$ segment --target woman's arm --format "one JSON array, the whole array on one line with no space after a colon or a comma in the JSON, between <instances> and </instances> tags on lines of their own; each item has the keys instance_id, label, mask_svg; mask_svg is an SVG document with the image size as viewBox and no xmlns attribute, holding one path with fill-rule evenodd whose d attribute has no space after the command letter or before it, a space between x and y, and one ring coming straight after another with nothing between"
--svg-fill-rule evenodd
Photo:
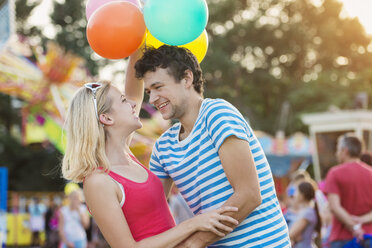
<instances>
[{"instance_id":1,"label":"woman's arm","mask_svg":"<svg viewBox=\"0 0 372 248\"><path fill-rule=\"evenodd\" d=\"M220 221L227 221L235 224L238 222L230 217L220 214L227 211L237 211L236 208L228 207L197 216L182 223L176 227L157 235L145 239L138 242L134 240L124 215L123 214L119 203L121 199L118 195L120 191L117 185L107 175L96 173L86 178L84 185L84 190L85 198L90 210L106 240L107 240L111 247L116 248L124 248L128 247L133 248L147 247L158 248L174 247L196 231L211 231L219 235L225 235L216 228L229 232L231 228L220 223Z\"/></svg>"},{"instance_id":2,"label":"woman's arm","mask_svg":"<svg viewBox=\"0 0 372 248\"><path fill-rule=\"evenodd\" d=\"M302 239L302 234L308 224L308 220L304 218L302 218L293 223L293 224L289 230L289 234L292 245L293 244Z\"/></svg>"}]
</instances>

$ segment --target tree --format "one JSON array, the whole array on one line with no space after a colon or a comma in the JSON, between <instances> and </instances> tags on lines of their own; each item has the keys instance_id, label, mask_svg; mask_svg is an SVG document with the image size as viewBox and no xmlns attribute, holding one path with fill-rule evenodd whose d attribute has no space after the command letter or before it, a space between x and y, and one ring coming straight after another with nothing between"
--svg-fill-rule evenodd
<instances>
[{"instance_id":1,"label":"tree","mask_svg":"<svg viewBox=\"0 0 372 248\"><path fill-rule=\"evenodd\" d=\"M14 133L14 130L20 130L21 126L21 118L19 109L14 106L14 99L8 95L0 94L0 104L2 107L0 110L0 166L4 166L8 168L9 172L9 190L16 191L24 191L28 190L41 191L57 191L63 189L64 181L61 177L59 167L61 155L55 147L47 143L41 144L23 145Z\"/></svg>"},{"instance_id":2,"label":"tree","mask_svg":"<svg viewBox=\"0 0 372 248\"><path fill-rule=\"evenodd\" d=\"M207 80L206 95L213 97L222 97L232 102L248 117L253 127L273 134L284 126L278 126L283 104L288 102L291 107L286 131L290 133L305 129L299 118L301 114L314 111L325 111L331 104L341 107L351 107L355 93L362 90L370 92L372 80L371 75L372 51L369 39L357 19L340 18L342 4L335 0L325 0L315 5L315 1L261 0L243 0L237 1L209 0L210 19L207 28L210 38L210 47L206 58L202 65Z\"/></svg>"},{"instance_id":3,"label":"tree","mask_svg":"<svg viewBox=\"0 0 372 248\"><path fill-rule=\"evenodd\" d=\"M104 59L100 59L93 54L93 51L90 47L86 35L86 27L87 23L85 15L85 8L84 1L80 0L76 0L72 1L61 1L63 2L54 1L54 9L51 15L52 23L55 25L56 33L55 41L67 51L71 52L80 56L85 59L88 68L92 75L97 75L99 68L107 64L109 62Z\"/></svg>"},{"instance_id":4,"label":"tree","mask_svg":"<svg viewBox=\"0 0 372 248\"><path fill-rule=\"evenodd\" d=\"M32 12L41 2L41 0L32 1L30 0L16 0L15 3L16 26L16 33L29 38L37 38L38 41L41 41L43 37L42 33L39 27L29 25L28 23L28 19L32 13Z\"/></svg>"}]
</instances>

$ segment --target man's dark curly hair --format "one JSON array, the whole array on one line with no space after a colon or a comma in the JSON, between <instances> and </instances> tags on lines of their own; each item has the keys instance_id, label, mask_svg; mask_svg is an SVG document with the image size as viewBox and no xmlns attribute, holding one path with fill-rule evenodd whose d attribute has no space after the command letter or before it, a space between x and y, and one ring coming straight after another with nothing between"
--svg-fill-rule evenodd
<instances>
[{"instance_id":1,"label":"man's dark curly hair","mask_svg":"<svg viewBox=\"0 0 372 248\"><path fill-rule=\"evenodd\" d=\"M169 74L179 81L184 78L186 74L185 71L190 70L193 74L193 84L194 88L198 93L202 95L204 90L203 86L204 80L200 66L196 58L188 49L174 46L164 45L156 49L152 47L147 47L141 59L138 60L135 65L136 75L137 79L142 79L146 73L150 71L155 72L157 68L167 69Z\"/></svg>"}]
</instances>

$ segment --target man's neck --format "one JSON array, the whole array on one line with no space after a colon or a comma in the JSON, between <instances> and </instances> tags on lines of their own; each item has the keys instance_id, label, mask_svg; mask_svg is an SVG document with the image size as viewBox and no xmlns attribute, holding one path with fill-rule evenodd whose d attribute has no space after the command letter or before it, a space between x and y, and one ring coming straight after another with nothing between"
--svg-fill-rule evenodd
<instances>
[{"instance_id":1,"label":"man's neck","mask_svg":"<svg viewBox=\"0 0 372 248\"><path fill-rule=\"evenodd\" d=\"M348 158L346 159L345 159L343 163L353 163L358 162L361 160L358 158Z\"/></svg>"},{"instance_id":2,"label":"man's neck","mask_svg":"<svg viewBox=\"0 0 372 248\"><path fill-rule=\"evenodd\" d=\"M189 106L187 107L189 108L185 116L184 116L179 120L181 124L180 135L180 139L182 136L182 139L188 136L191 132L193 128L198 117L201 106L203 100L204 99L200 97L196 100L191 102Z\"/></svg>"}]
</instances>

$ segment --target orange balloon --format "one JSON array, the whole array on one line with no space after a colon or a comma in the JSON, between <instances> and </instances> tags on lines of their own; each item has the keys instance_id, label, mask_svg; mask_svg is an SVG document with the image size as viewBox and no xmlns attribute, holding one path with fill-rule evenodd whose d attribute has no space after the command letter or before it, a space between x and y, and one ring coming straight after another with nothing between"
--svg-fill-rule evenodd
<instances>
[{"instance_id":1,"label":"orange balloon","mask_svg":"<svg viewBox=\"0 0 372 248\"><path fill-rule=\"evenodd\" d=\"M121 59L129 56L139 48L145 37L146 28L143 15L137 7L131 3L115 1L104 5L95 11L89 19L87 27L87 39L92 49L101 56L110 59Z\"/></svg>"}]
</instances>

